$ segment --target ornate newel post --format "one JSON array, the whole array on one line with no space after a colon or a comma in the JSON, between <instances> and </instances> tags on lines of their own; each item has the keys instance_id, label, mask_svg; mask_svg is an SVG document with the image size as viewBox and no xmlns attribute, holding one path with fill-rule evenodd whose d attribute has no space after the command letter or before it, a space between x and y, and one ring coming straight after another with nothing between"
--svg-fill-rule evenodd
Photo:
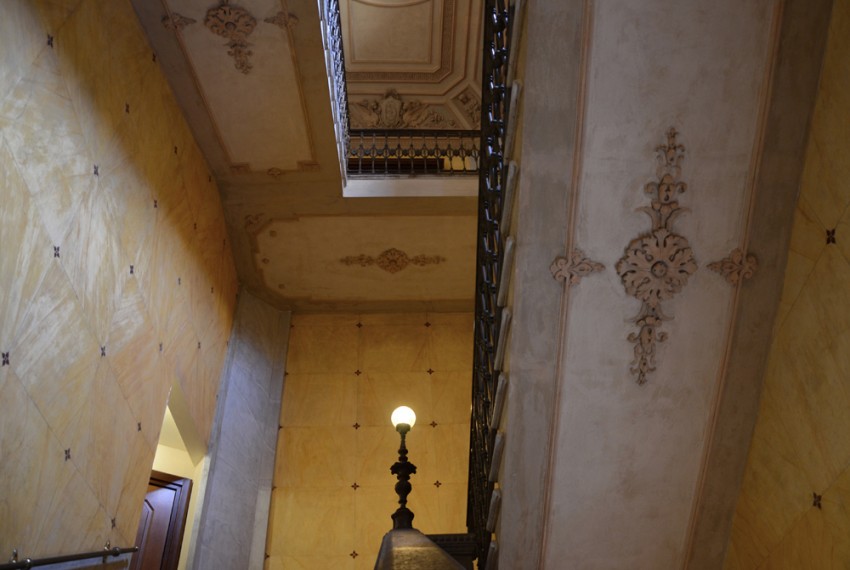
<instances>
[{"instance_id":1,"label":"ornate newel post","mask_svg":"<svg viewBox=\"0 0 850 570\"><path fill-rule=\"evenodd\" d=\"M398 461L391 466L391 473L399 478L394 489L399 496L399 508L392 514L393 524L393 529L412 529L412 521L415 514L407 508L407 497L413 488L410 482L410 476L416 473L416 466L408 461L406 443L406 435L414 425L416 417L412 409L403 406L396 409L391 416L392 422L401 437L401 442Z\"/></svg>"}]
</instances>

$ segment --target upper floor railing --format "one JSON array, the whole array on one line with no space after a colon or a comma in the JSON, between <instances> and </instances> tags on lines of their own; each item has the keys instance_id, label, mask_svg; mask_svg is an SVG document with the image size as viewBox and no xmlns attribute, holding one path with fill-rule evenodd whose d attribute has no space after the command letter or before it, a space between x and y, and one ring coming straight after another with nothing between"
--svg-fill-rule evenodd
<instances>
[{"instance_id":1,"label":"upper floor railing","mask_svg":"<svg viewBox=\"0 0 850 570\"><path fill-rule=\"evenodd\" d=\"M384 176L389 175L478 175L480 136L479 131L423 130L352 130L350 137L347 164L348 175Z\"/></svg>"},{"instance_id":2,"label":"upper floor railing","mask_svg":"<svg viewBox=\"0 0 850 570\"><path fill-rule=\"evenodd\" d=\"M346 171L345 166L349 143L349 123L347 89L343 49L343 43L339 0L319 0L323 42L325 51L325 63L327 69L335 134L343 179L345 179Z\"/></svg>"}]
</instances>

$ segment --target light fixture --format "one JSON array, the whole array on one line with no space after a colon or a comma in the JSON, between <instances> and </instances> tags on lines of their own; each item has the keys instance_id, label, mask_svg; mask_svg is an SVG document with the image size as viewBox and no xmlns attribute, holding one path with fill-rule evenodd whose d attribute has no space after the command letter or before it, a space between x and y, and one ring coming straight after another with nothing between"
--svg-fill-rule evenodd
<instances>
[{"instance_id":1,"label":"light fixture","mask_svg":"<svg viewBox=\"0 0 850 570\"><path fill-rule=\"evenodd\" d=\"M395 490L399 497L399 507L392 516L393 522L393 529L412 529L413 512L407 508L407 497L412 490L412 486L409 480L411 475L416 473L416 466L407 460L406 435L415 423L416 417L414 411L405 405L395 409L390 418L396 430L400 433L401 441L398 461L391 466L391 474L397 475L398 481L395 486Z\"/></svg>"},{"instance_id":2,"label":"light fixture","mask_svg":"<svg viewBox=\"0 0 850 570\"><path fill-rule=\"evenodd\" d=\"M400 406L394 410L391 416L391 420L394 427L399 431L401 431L400 425L408 425L406 432L415 425L416 417L415 412L410 408L406 406Z\"/></svg>"}]
</instances>

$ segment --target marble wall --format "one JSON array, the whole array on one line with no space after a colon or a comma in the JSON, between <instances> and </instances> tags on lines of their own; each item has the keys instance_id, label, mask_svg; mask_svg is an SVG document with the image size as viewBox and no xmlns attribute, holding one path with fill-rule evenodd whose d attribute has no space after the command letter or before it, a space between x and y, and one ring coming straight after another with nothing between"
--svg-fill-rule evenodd
<instances>
[{"instance_id":1,"label":"marble wall","mask_svg":"<svg viewBox=\"0 0 850 570\"><path fill-rule=\"evenodd\" d=\"M204 498L194 549L188 567L198 570L229 570L239 568L259 569L263 567L264 551L274 468L275 451L278 435L277 422L281 405L290 314L276 310L243 290L239 298L223 381L218 397L218 409L209 451L210 463L205 483Z\"/></svg>"},{"instance_id":2,"label":"marble wall","mask_svg":"<svg viewBox=\"0 0 850 570\"><path fill-rule=\"evenodd\" d=\"M179 385L198 433L208 439L235 302L237 283L217 189L184 121L128 2L111 0L3 0L0 22L0 391L0 556L6 557L16 547L22 556L37 557L100 549L108 539L114 546L133 543L170 387Z\"/></svg>"},{"instance_id":3,"label":"marble wall","mask_svg":"<svg viewBox=\"0 0 850 570\"><path fill-rule=\"evenodd\" d=\"M792 235L784 288L755 431L735 515L725 569L846 568L850 555L850 333L850 189L846 180L850 167L850 133L847 129L850 111L850 3L835 2L818 97L813 117L805 167Z\"/></svg>"},{"instance_id":4,"label":"marble wall","mask_svg":"<svg viewBox=\"0 0 850 570\"><path fill-rule=\"evenodd\" d=\"M417 423L408 436L409 458L419 468L412 478L413 489L408 506L415 514L414 526L425 533L466 533L466 503L471 382L472 314L299 315L293 317L281 414L267 552L267 569L373 569L382 537L392 526L391 516L398 504L389 467L397 458L399 439L390 422L391 411L399 405L410 405L417 414Z\"/></svg>"}]
</instances>

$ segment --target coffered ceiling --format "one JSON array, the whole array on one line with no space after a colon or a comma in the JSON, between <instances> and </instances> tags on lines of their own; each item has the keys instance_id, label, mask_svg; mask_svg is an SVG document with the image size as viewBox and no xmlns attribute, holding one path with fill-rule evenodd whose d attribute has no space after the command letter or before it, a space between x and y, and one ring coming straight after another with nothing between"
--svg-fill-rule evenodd
<instances>
[{"instance_id":1,"label":"coffered ceiling","mask_svg":"<svg viewBox=\"0 0 850 570\"><path fill-rule=\"evenodd\" d=\"M478 129L480 122L481 44L481 0L341 0L341 10L351 124L353 128L417 128Z\"/></svg>"},{"instance_id":2,"label":"coffered ceiling","mask_svg":"<svg viewBox=\"0 0 850 570\"><path fill-rule=\"evenodd\" d=\"M147 37L220 187L241 284L282 309L331 310L471 309L474 257L475 197L451 197L343 198L339 161L336 149L318 2L314 0L247 0L220 2L205 0L131 0ZM480 40L480 0L349 0L341 3L353 117L366 118L354 126L471 128L479 96L476 46ZM344 264L339 260L363 255L377 261L386 251L394 261L409 260L403 269L389 273L376 264ZM416 264L416 259L439 258L440 263Z\"/></svg>"}]
</instances>

